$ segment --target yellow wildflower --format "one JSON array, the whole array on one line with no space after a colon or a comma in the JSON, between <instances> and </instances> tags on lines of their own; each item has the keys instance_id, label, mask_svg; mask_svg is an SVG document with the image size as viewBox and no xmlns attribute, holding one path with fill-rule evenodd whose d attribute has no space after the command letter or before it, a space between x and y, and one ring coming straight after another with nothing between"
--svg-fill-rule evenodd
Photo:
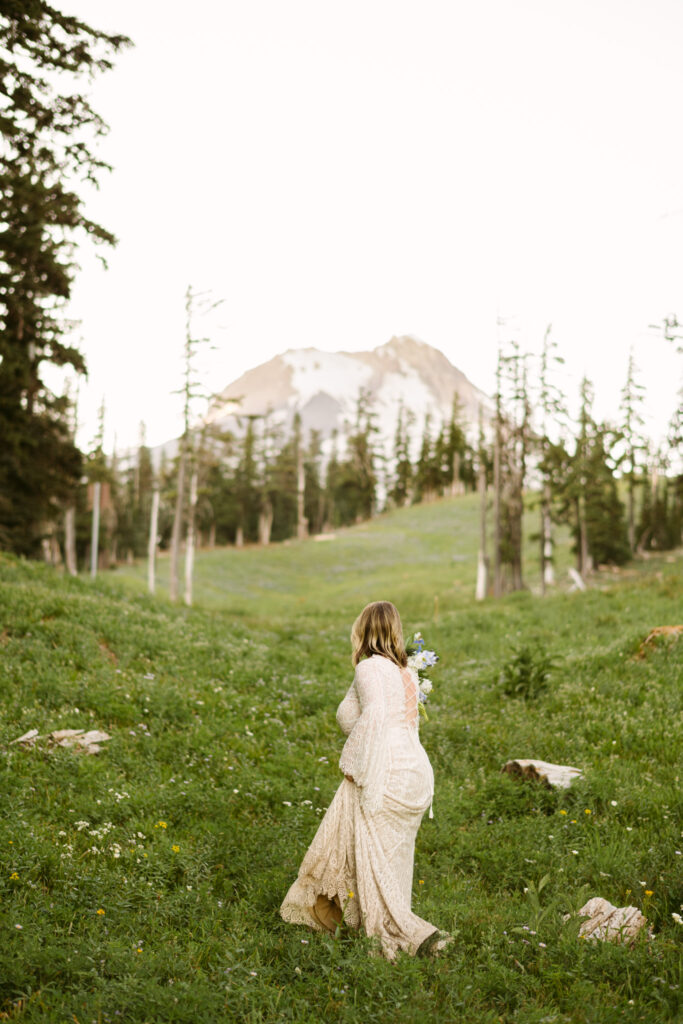
<instances>
[{"instance_id":1,"label":"yellow wildflower","mask_svg":"<svg viewBox=\"0 0 683 1024\"><path fill-rule=\"evenodd\" d=\"M159 821L155 826L155 828L161 828L166 829L167 827L167 822L163 821Z\"/></svg>"},{"instance_id":2,"label":"yellow wildflower","mask_svg":"<svg viewBox=\"0 0 683 1024\"><path fill-rule=\"evenodd\" d=\"M96 912L98 916L102 916L105 915L105 910L101 908L99 908Z\"/></svg>"},{"instance_id":3,"label":"yellow wildflower","mask_svg":"<svg viewBox=\"0 0 683 1024\"><path fill-rule=\"evenodd\" d=\"M136 951L138 954L142 953L142 948L138 947L136 950Z\"/></svg>"},{"instance_id":4,"label":"yellow wildflower","mask_svg":"<svg viewBox=\"0 0 683 1024\"><path fill-rule=\"evenodd\" d=\"M566 816L568 812L566 810L562 809L561 809L559 813L564 816Z\"/></svg>"},{"instance_id":5,"label":"yellow wildflower","mask_svg":"<svg viewBox=\"0 0 683 1024\"><path fill-rule=\"evenodd\" d=\"M348 899L353 899L354 897L354 893L353 891L349 891L347 895L348 895Z\"/></svg>"},{"instance_id":6,"label":"yellow wildflower","mask_svg":"<svg viewBox=\"0 0 683 1024\"><path fill-rule=\"evenodd\" d=\"M17 872L15 870L10 876L10 880L19 880L19 876Z\"/></svg>"},{"instance_id":7,"label":"yellow wildflower","mask_svg":"<svg viewBox=\"0 0 683 1024\"><path fill-rule=\"evenodd\" d=\"M645 890L645 896L647 896L649 897L653 895L654 894L652 890Z\"/></svg>"},{"instance_id":8,"label":"yellow wildflower","mask_svg":"<svg viewBox=\"0 0 683 1024\"><path fill-rule=\"evenodd\" d=\"M418 884L421 885L425 884L424 883L424 880L422 879L420 879Z\"/></svg>"},{"instance_id":9,"label":"yellow wildflower","mask_svg":"<svg viewBox=\"0 0 683 1024\"><path fill-rule=\"evenodd\" d=\"M630 889L626 889L625 892L626 895L630 895L632 890Z\"/></svg>"},{"instance_id":10,"label":"yellow wildflower","mask_svg":"<svg viewBox=\"0 0 683 1024\"><path fill-rule=\"evenodd\" d=\"M591 809L585 809L585 814L588 815L592 814L592 813Z\"/></svg>"},{"instance_id":11,"label":"yellow wildflower","mask_svg":"<svg viewBox=\"0 0 683 1024\"><path fill-rule=\"evenodd\" d=\"M174 845L172 846L172 850L174 853L178 853L180 849L179 845Z\"/></svg>"}]
</instances>

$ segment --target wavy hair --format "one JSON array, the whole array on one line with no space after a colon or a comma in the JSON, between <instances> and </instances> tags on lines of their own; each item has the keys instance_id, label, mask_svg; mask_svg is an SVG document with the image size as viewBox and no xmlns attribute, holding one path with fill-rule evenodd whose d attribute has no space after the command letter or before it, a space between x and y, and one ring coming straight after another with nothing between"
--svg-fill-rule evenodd
<instances>
[{"instance_id":1,"label":"wavy hair","mask_svg":"<svg viewBox=\"0 0 683 1024\"><path fill-rule=\"evenodd\" d=\"M378 655L388 658L400 667L406 667L407 657L403 637L401 620L397 608L389 601L378 601L367 605L355 621L351 631L352 663L356 667L362 658Z\"/></svg>"}]
</instances>

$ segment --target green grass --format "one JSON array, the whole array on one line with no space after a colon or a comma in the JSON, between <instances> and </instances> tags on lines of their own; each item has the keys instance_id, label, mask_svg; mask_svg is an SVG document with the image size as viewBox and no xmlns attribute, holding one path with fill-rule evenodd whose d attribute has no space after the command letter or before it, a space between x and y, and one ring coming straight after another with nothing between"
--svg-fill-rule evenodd
<instances>
[{"instance_id":1,"label":"green grass","mask_svg":"<svg viewBox=\"0 0 683 1024\"><path fill-rule=\"evenodd\" d=\"M681 928L671 918L683 901L680 771L682 643L660 643L643 659L634 656L650 627L682 621L682 558L655 559L620 574L602 573L587 594L557 593L543 600L527 592L477 606L472 602L477 529L476 504L469 499L406 510L339 534L334 541L200 554L195 595L204 607L188 610L143 595L144 566L98 582L62 580L45 567L0 557L0 801L0 1019L28 1021L349 1022L463 1021L467 1024L676 1020L680 1009ZM365 601L380 597L396 600L408 631L420 628L442 656L422 737L436 772L435 818L421 826L416 852L414 903L417 912L457 937L439 962L401 957L394 965L368 955L368 941L352 933L336 941L281 922L276 911L340 779L336 763L342 741L333 714L351 679L348 637L351 621ZM657 936L632 948L580 941L561 917L596 895L642 907ZM517 647L530 640L558 661L547 691L531 702L504 697L499 674ZM97 757L8 744L27 730L98 726L113 735ZM568 791L553 792L501 775L501 764L518 755L581 766L586 776ZM533 889L546 874L550 878L537 900ZM566 544L559 553L560 566L571 564Z\"/></svg>"}]
</instances>

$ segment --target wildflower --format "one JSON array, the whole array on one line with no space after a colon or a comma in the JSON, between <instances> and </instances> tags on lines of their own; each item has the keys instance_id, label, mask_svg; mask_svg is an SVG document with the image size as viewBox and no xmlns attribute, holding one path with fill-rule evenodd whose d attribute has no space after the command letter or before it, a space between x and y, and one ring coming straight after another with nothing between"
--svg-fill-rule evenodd
<instances>
[{"instance_id":1,"label":"wildflower","mask_svg":"<svg viewBox=\"0 0 683 1024\"><path fill-rule=\"evenodd\" d=\"M676 924L683 925L683 919L680 914L677 913L673 911L671 915Z\"/></svg>"},{"instance_id":2,"label":"wildflower","mask_svg":"<svg viewBox=\"0 0 683 1024\"><path fill-rule=\"evenodd\" d=\"M547 948L547 944L543 942L539 942L539 947L542 948Z\"/></svg>"},{"instance_id":3,"label":"wildflower","mask_svg":"<svg viewBox=\"0 0 683 1024\"><path fill-rule=\"evenodd\" d=\"M301 974L301 968L297 966L297 967L294 968L295 973L300 974Z\"/></svg>"},{"instance_id":4,"label":"wildflower","mask_svg":"<svg viewBox=\"0 0 683 1024\"><path fill-rule=\"evenodd\" d=\"M571 823L577 823L577 820L575 819L571 819Z\"/></svg>"},{"instance_id":5,"label":"wildflower","mask_svg":"<svg viewBox=\"0 0 683 1024\"><path fill-rule=\"evenodd\" d=\"M238 794L239 793L239 789L238 788L234 788L233 791L234 794Z\"/></svg>"},{"instance_id":6,"label":"wildflower","mask_svg":"<svg viewBox=\"0 0 683 1024\"><path fill-rule=\"evenodd\" d=\"M579 851L575 849L572 849L571 853L574 855L578 855L578 853Z\"/></svg>"},{"instance_id":7,"label":"wildflower","mask_svg":"<svg viewBox=\"0 0 683 1024\"><path fill-rule=\"evenodd\" d=\"M23 930L23 926L20 924L15 924L15 928L18 930Z\"/></svg>"},{"instance_id":8,"label":"wildflower","mask_svg":"<svg viewBox=\"0 0 683 1024\"><path fill-rule=\"evenodd\" d=\"M10 880L19 880L19 876L17 872L15 870L10 876Z\"/></svg>"},{"instance_id":9,"label":"wildflower","mask_svg":"<svg viewBox=\"0 0 683 1024\"><path fill-rule=\"evenodd\" d=\"M423 885L424 884L424 880L422 879L419 880L419 885Z\"/></svg>"},{"instance_id":10,"label":"wildflower","mask_svg":"<svg viewBox=\"0 0 683 1024\"><path fill-rule=\"evenodd\" d=\"M591 809L585 809L584 813L587 815L591 815L592 813Z\"/></svg>"},{"instance_id":11,"label":"wildflower","mask_svg":"<svg viewBox=\"0 0 683 1024\"><path fill-rule=\"evenodd\" d=\"M354 898L354 893L353 891L349 891L347 895L349 900Z\"/></svg>"},{"instance_id":12,"label":"wildflower","mask_svg":"<svg viewBox=\"0 0 683 1024\"><path fill-rule=\"evenodd\" d=\"M627 896L631 894L632 890L630 888L625 890L625 893Z\"/></svg>"},{"instance_id":13,"label":"wildflower","mask_svg":"<svg viewBox=\"0 0 683 1024\"><path fill-rule=\"evenodd\" d=\"M172 847L172 851L175 853L178 853L180 849L179 845L174 844Z\"/></svg>"},{"instance_id":14,"label":"wildflower","mask_svg":"<svg viewBox=\"0 0 683 1024\"><path fill-rule=\"evenodd\" d=\"M618 804L619 803L615 800L610 800L611 806L616 807Z\"/></svg>"},{"instance_id":15,"label":"wildflower","mask_svg":"<svg viewBox=\"0 0 683 1024\"><path fill-rule=\"evenodd\" d=\"M626 830L630 832L631 830L632 832L632 827L628 826L626 826Z\"/></svg>"},{"instance_id":16,"label":"wildflower","mask_svg":"<svg viewBox=\"0 0 683 1024\"><path fill-rule=\"evenodd\" d=\"M646 889L645 892L645 896L649 897L653 895L655 893L651 890Z\"/></svg>"},{"instance_id":17,"label":"wildflower","mask_svg":"<svg viewBox=\"0 0 683 1024\"><path fill-rule=\"evenodd\" d=\"M102 916L105 915L105 910L101 908L99 908L96 912L98 916Z\"/></svg>"},{"instance_id":18,"label":"wildflower","mask_svg":"<svg viewBox=\"0 0 683 1024\"><path fill-rule=\"evenodd\" d=\"M283 805L291 807L292 806L292 802L290 801L285 801L287 800L283 801Z\"/></svg>"},{"instance_id":19,"label":"wildflower","mask_svg":"<svg viewBox=\"0 0 683 1024\"><path fill-rule=\"evenodd\" d=\"M560 815L566 816L568 812L566 810L562 809L559 811Z\"/></svg>"},{"instance_id":20,"label":"wildflower","mask_svg":"<svg viewBox=\"0 0 683 1024\"><path fill-rule=\"evenodd\" d=\"M142 953L142 949L143 948L139 947L136 949L136 953L140 954Z\"/></svg>"},{"instance_id":21,"label":"wildflower","mask_svg":"<svg viewBox=\"0 0 683 1024\"><path fill-rule=\"evenodd\" d=\"M159 821L155 826L155 828L161 828L165 829L169 826L167 826L167 822L163 821Z\"/></svg>"}]
</instances>

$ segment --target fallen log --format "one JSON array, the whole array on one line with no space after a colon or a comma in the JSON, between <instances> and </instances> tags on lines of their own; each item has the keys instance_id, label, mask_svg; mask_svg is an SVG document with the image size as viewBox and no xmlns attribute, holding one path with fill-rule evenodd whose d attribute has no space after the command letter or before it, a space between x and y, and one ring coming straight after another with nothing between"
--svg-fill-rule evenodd
<instances>
[{"instance_id":1,"label":"fallen log","mask_svg":"<svg viewBox=\"0 0 683 1024\"><path fill-rule=\"evenodd\" d=\"M39 740L45 740L49 747L59 746L69 748L74 748L75 752L95 754L101 750L100 744L110 739L110 735L100 730L66 729L54 731L41 738L37 729L33 729L14 740L10 744L20 744L26 748L32 748Z\"/></svg>"},{"instance_id":2,"label":"fallen log","mask_svg":"<svg viewBox=\"0 0 683 1024\"><path fill-rule=\"evenodd\" d=\"M580 769L570 766L552 764L541 760L529 759L517 759L508 761L503 767L502 771L511 775L525 778L540 782L548 788L568 788L575 779L583 776Z\"/></svg>"}]
</instances>

